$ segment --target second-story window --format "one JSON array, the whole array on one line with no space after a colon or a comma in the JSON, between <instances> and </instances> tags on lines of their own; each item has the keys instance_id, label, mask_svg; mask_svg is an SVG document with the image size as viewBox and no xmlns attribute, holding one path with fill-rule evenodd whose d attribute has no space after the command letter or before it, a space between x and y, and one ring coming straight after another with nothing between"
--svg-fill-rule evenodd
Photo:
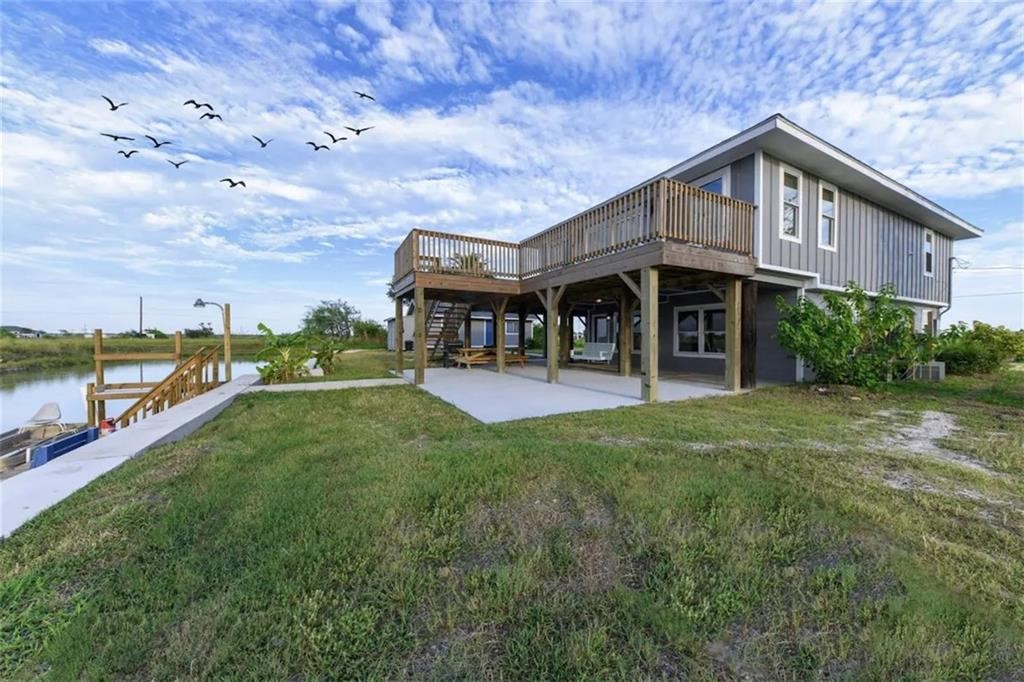
<instances>
[{"instance_id":1,"label":"second-story window","mask_svg":"<svg viewBox=\"0 0 1024 682\"><path fill-rule=\"evenodd\" d=\"M837 191L835 187L822 181L820 185L819 204L820 217L819 222L819 248L835 251L836 247L837 213Z\"/></svg>"},{"instance_id":2,"label":"second-story window","mask_svg":"<svg viewBox=\"0 0 1024 682\"><path fill-rule=\"evenodd\" d=\"M934 276L934 233L930 231L926 230L924 234L923 253L923 266L925 276Z\"/></svg>"},{"instance_id":3,"label":"second-story window","mask_svg":"<svg viewBox=\"0 0 1024 682\"><path fill-rule=\"evenodd\" d=\"M781 217L780 234L781 238L797 242L801 241L800 209L801 205L802 176L799 172L783 166L781 170Z\"/></svg>"}]
</instances>

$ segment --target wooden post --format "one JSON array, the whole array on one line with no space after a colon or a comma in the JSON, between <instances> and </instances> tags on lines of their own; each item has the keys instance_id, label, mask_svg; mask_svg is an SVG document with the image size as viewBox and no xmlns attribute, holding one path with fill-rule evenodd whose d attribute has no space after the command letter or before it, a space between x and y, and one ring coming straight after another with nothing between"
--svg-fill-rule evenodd
<instances>
[{"instance_id":1,"label":"wooden post","mask_svg":"<svg viewBox=\"0 0 1024 682\"><path fill-rule=\"evenodd\" d=\"M650 402L656 402L658 398L658 303L659 273L657 269L650 267L644 267L641 271L641 315L642 337L641 366L641 399Z\"/></svg>"},{"instance_id":2,"label":"wooden post","mask_svg":"<svg viewBox=\"0 0 1024 682\"><path fill-rule=\"evenodd\" d=\"M742 283L741 348L741 388L756 388L756 363L757 305L758 301L758 286L756 282L747 280Z\"/></svg>"},{"instance_id":3,"label":"wooden post","mask_svg":"<svg viewBox=\"0 0 1024 682\"><path fill-rule=\"evenodd\" d=\"M492 303L492 312L494 319L495 330L496 364L498 373L504 373L505 369L505 350L506 340L505 315L507 307L508 299L504 297Z\"/></svg>"},{"instance_id":4,"label":"wooden post","mask_svg":"<svg viewBox=\"0 0 1024 682\"><path fill-rule=\"evenodd\" d=\"M174 338L174 357L175 367L179 366L182 362L182 333L176 330Z\"/></svg>"},{"instance_id":5,"label":"wooden post","mask_svg":"<svg viewBox=\"0 0 1024 682\"><path fill-rule=\"evenodd\" d=\"M102 389L102 387L105 383L103 361L101 357L103 353L103 338L101 329L94 329L94 348L95 382L96 388ZM96 401L95 418L98 425L105 417L105 402L101 400Z\"/></svg>"},{"instance_id":6,"label":"wooden post","mask_svg":"<svg viewBox=\"0 0 1024 682\"><path fill-rule=\"evenodd\" d=\"M94 399L94 392L95 384L91 382L87 384L86 396L87 408L87 422L88 426L93 427L97 426L96 415L96 402Z\"/></svg>"},{"instance_id":7,"label":"wooden post","mask_svg":"<svg viewBox=\"0 0 1024 682\"><path fill-rule=\"evenodd\" d=\"M225 381L229 383L232 379L232 362L231 339L231 312L230 303L225 303L223 313L224 351L225 375Z\"/></svg>"},{"instance_id":8,"label":"wooden post","mask_svg":"<svg viewBox=\"0 0 1024 682\"><path fill-rule=\"evenodd\" d=\"M618 337L619 347L619 374L627 377L631 375L631 361L633 336L632 307L630 297L624 292L619 299L619 322Z\"/></svg>"},{"instance_id":9,"label":"wooden post","mask_svg":"<svg viewBox=\"0 0 1024 682\"><path fill-rule=\"evenodd\" d=\"M426 357L426 316L424 289L420 287L415 287L414 292L415 319L414 342L414 357L415 361L414 376L414 383L418 385L423 384L425 379Z\"/></svg>"},{"instance_id":10,"label":"wooden post","mask_svg":"<svg viewBox=\"0 0 1024 682\"><path fill-rule=\"evenodd\" d=\"M733 276L726 284L725 291L726 332L725 337L725 389L733 391L739 391L741 384L741 325L742 279Z\"/></svg>"},{"instance_id":11,"label":"wooden post","mask_svg":"<svg viewBox=\"0 0 1024 682\"><path fill-rule=\"evenodd\" d=\"M395 297L395 322L393 331L395 340L395 369L396 375L401 379L404 375L404 316L403 303L401 297Z\"/></svg>"},{"instance_id":12,"label":"wooden post","mask_svg":"<svg viewBox=\"0 0 1024 682\"><path fill-rule=\"evenodd\" d=\"M559 364L563 367L567 367L569 362L573 345L572 334L572 305L566 305L562 314L559 320Z\"/></svg>"},{"instance_id":13,"label":"wooden post","mask_svg":"<svg viewBox=\"0 0 1024 682\"><path fill-rule=\"evenodd\" d=\"M558 380L559 342L558 310L560 301L565 290L565 284L556 289L550 287L546 289L543 295L539 292L535 292L545 307L545 336L547 371L547 382L556 384Z\"/></svg>"},{"instance_id":14,"label":"wooden post","mask_svg":"<svg viewBox=\"0 0 1024 682\"><path fill-rule=\"evenodd\" d=\"M525 334L526 322L526 311L525 306L521 304L518 310L518 354L521 356L525 354L526 344Z\"/></svg>"}]
</instances>

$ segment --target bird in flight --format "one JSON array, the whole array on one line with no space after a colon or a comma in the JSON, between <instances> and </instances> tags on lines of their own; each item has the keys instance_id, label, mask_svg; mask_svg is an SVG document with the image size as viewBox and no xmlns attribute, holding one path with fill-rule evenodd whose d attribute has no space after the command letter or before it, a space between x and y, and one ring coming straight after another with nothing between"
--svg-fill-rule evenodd
<instances>
[{"instance_id":1,"label":"bird in flight","mask_svg":"<svg viewBox=\"0 0 1024 682\"><path fill-rule=\"evenodd\" d=\"M131 157L133 154L138 153L138 150L131 150L126 152L125 150L119 150L117 153L124 156L126 159Z\"/></svg>"},{"instance_id":2,"label":"bird in flight","mask_svg":"<svg viewBox=\"0 0 1024 682\"><path fill-rule=\"evenodd\" d=\"M99 133L103 136L109 137L115 141L123 140L130 141L134 141L134 138L125 136L121 136L113 134L103 133Z\"/></svg>"},{"instance_id":3,"label":"bird in flight","mask_svg":"<svg viewBox=\"0 0 1024 682\"><path fill-rule=\"evenodd\" d=\"M328 131L323 131L326 135L330 137L332 144L336 143L342 141L349 139L346 137L337 137Z\"/></svg>"},{"instance_id":4,"label":"bird in flight","mask_svg":"<svg viewBox=\"0 0 1024 682\"><path fill-rule=\"evenodd\" d=\"M261 148L266 148L273 140L272 138L265 141L257 136L253 135L251 136L259 143Z\"/></svg>"},{"instance_id":5,"label":"bird in flight","mask_svg":"<svg viewBox=\"0 0 1024 682\"><path fill-rule=\"evenodd\" d=\"M218 114L208 112L203 114L200 118L200 120L209 118L210 119L217 119L223 121L222 117Z\"/></svg>"},{"instance_id":6,"label":"bird in flight","mask_svg":"<svg viewBox=\"0 0 1024 682\"><path fill-rule=\"evenodd\" d=\"M362 133L375 127L376 126L371 126L363 128L355 128L346 126L346 129L353 132L357 137Z\"/></svg>"},{"instance_id":7,"label":"bird in flight","mask_svg":"<svg viewBox=\"0 0 1024 682\"><path fill-rule=\"evenodd\" d=\"M123 102L119 104L115 104L109 97L105 96L100 96L104 99L109 103L110 111L115 111L121 107L127 105L127 102Z\"/></svg>"},{"instance_id":8,"label":"bird in flight","mask_svg":"<svg viewBox=\"0 0 1024 682\"><path fill-rule=\"evenodd\" d=\"M167 162L174 166L177 170L178 169L184 164L188 163L188 160L184 160L177 162L168 159Z\"/></svg>"},{"instance_id":9,"label":"bird in flight","mask_svg":"<svg viewBox=\"0 0 1024 682\"><path fill-rule=\"evenodd\" d=\"M171 141L166 141L160 142L154 137L147 134L143 136L150 140L153 144L154 148L158 148L164 145L171 144Z\"/></svg>"},{"instance_id":10,"label":"bird in flight","mask_svg":"<svg viewBox=\"0 0 1024 682\"><path fill-rule=\"evenodd\" d=\"M191 104L196 109L202 108L204 107L208 109L212 112L214 108L208 103L198 103L195 99L190 99L183 103L183 106Z\"/></svg>"},{"instance_id":11,"label":"bird in flight","mask_svg":"<svg viewBox=\"0 0 1024 682\"><path fill-rule=\"evenodd\" d=\"M353 91L353 93L357 95L360 99L368 99L372 101L376 101L372 95L358 91Z\"/></svg>"},{"instance_id":12,"label":"bird in flight","mask_svg":"<svg viewBox=\"0 0 1024 682\"><path fill-rule=\"evenodd\" d=\"M239 185L246 188L246 183L243 181L235 181L230 178L223 178L218 182L225 182L229 183L230 187L228 188L233 188Z\"/></svg>"},{"instance_id":13,"label":"bird in flight","mask_svg":"<svg viewBox=\"0 0 1024 682\"><path fill-rule=\"evenodd\" d=\"M305 144L312 146L314 151L325 150L329 150L329 147L326 145L319 145L312 141L307 141Z\"/></svg>"}]
</instances>

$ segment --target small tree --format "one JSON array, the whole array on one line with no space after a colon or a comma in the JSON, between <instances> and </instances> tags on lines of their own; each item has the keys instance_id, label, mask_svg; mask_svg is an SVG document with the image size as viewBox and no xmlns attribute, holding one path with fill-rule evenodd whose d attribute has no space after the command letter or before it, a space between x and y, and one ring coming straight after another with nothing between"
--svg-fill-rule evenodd
<instances>
[{"instance_id":1,"label":"small tree","mask_svg":"<svg viewBox=\"0 0 1024 682\"><path fill-rule=\"evenodd\" d=\"M309 309L303 319L303 331L310 336L322 336L337 339L346 339L351 336L353 323L359 318L359 312L355 307L340 299L333 301L323 300L317 305Z\"/></svg>"},{"instance_id":2,"label":"small tree","mask_svg":"<svg viewBox=\"0 0 1024 682\"><path fill-rule=\"evenodd\" d=\"M353 322L352 331L353 336L365 340L380 340L386 338L387 332L383 325L374 320L357 319Z\"/></svg>"},{"instance_id":3,"label":"small tree","mask_svg":"<svg viewBox=\"0 0 1024 682\"><path fill-rule=\"evenodd\" d=\"M810 365L820 382L872 387L901 376L913 365L932 358L934 345L930 336L914 333L914 314L912 309L895 301L895 289L887 284L873 300L859 287L851 282L844 293L827 292L823 295L824 307L820 308L804 296L794 305L787 304L780 296L776 301L781 314L777 337L783 347L801 357Z\"/></svg>"},{"instance_id":4,"label":"small tree","mask_svg":"<svg viewBox=\"0 0 1024 682\"><path fill-rule=\"evenodd\" d=\"M212 324L207 322L200 322L198 328L187 328L183 330L183 333L186 338L206 338L214 336Z\"/></svg>"}]
</instances>

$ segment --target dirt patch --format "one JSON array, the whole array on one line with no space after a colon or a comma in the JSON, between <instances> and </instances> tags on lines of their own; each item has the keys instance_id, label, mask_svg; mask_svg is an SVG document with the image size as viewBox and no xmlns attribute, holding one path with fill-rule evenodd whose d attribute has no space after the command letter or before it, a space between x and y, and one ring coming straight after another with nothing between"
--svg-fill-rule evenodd
<instances>
[{"instance_id":1,"label":"dirt patch","mask_svg":"<svg viewBox=\"0 0 1024 682\"><path fill-rule=\"evenodd\" d=\"M624 447L638 447L646 445L651 442L649 439L641 437L603 436L597 440L603 444Z\"/></svg>"},{"instance_id":2,"label":"dirt patch","mask_svg":"<svg viewBox=\"0 0 1024 682\"><path fill-rule=\"evenodd\" d=\"M459 625L439 633L433 638L421 644L410 656L399 678L415 680L430 679L493 679L483 672L493 667L492 662L499 658L504 634L500 628L492 625L477 627Z\"/></svg>"},{"instance_id":3,"label":"dirt patch","mask_svg":"<svg viewBox=\"0 0 1024 682\"><path fill-rule=\"evenodd\" d=\"M918 425L904 424L897 427L887 435L872 443L873 446L888 449L894 449L907 453L953 464L976 471L992 475L999 475L983 463L967 456L940 446L937 442L959 431L955 415L936 411L923 411ZM898 419L909 413L892 410L879 410L876 415L890 421Z\"/></svg>"},{"instance_id":4,"label":"dirt patch","mask_svg":"<svg viewBox=\"0 0 1024 682\"><path fill-rule=\"evenodd\" d=\"M619 556L623 542L613 502L586 493L548 484L505 504L481 507L468 524L467 538L470 549L458 564L459 571L489 568L519 556L544 555L549 557L551 574L545 582L546 589L590 593L604 591L624 582L628 578L629 570Z\"/></svg>"}]
</instances>

